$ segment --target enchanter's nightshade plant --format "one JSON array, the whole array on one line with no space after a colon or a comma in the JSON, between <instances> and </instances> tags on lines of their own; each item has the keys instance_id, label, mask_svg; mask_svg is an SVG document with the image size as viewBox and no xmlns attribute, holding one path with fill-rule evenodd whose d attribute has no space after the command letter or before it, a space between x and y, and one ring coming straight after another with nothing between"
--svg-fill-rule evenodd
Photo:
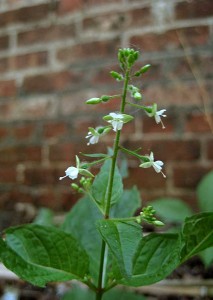
<instances>
[{"instance_id":1,"label":"enchanter's nightshade plant","mask_svg":"<svg viewBox=\"0 0 213 300\"><path fill-rule=\"evenodd\" d=\"M116 98L120 98L120 106L116 112L111 112L102 119L109 124L101 127L90 128L86 137L89 141L88 145L97 143L102 136L113 130L113 148L104 153L81 154L88 158L89 162L81 162L76 154L76 166L71 166L65 170L65 176L58 178L62 179L66 177L72 179L71 187L84 195L66 215L64 222L58 227L43 220L43 222L8 228L2 235L0 242L0 257L5 266L17 274L20 278L38 286L44 286L49 282L66 281L76 279L89 287L87 295L79 289L76 297L76 288L69 292L69 299L82 300L107 300L112 298L123 299L121 290L111 289L118 285L135 286L148 285L161 280L170 274L176 267L201 251L213 245L213 212L205 212L186 218L180 231L175 233L154 233L143 235L142 223L147 222L155 226L160 226L164 224L154 216L155 211L151 206L143 207L140 213L135 214L142 205L139 192L136 187L128 190L123 189L122 176L122 169L118 164L118 157L121 152L133 156L139 160L139 167L144 168L153 167L155 171L166 177L162 170L164 163L160 160L155 161L153 152L148 155L141 155L139 150L127 149L121 145L121 135L125 128L125 123L133 121L133 116L126 113L126 108L136 108L145 112L145 117L151 117L164 128L161 117L165 117L165 109L157 110L157 104L146 106L143 99L141 88L131 84L135 79L139 79L151 66L147 65L135 70L135 63L138 59L140 52L127 48L118 50L118 59L120 67L120 72L111 71L110 75L116 80L123 83L122 95L105 95L87 100L87 105L101 105ZM94 177L88 169L103 164L98 174ZM131 299L131 292L124 292L128 294L128 299Z\"/></svg>"}]
</instances>

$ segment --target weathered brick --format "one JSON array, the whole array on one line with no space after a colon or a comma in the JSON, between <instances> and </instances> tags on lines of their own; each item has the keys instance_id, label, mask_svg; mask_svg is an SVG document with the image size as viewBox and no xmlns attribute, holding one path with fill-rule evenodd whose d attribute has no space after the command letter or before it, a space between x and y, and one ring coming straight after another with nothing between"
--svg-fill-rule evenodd
<instances>
[{"instance_id":1,"label":"weathered brick","mask_svg":"<svg viewBox=\"0 0 213 300\"><path fill-rule=\"evenodd\" d=\"M1 166L0 171L0 182L3 183L15 183L16 181L16 171L15 167L5 166L6 167L2 166L4 167Z\"/></svg>"},{"instance_id":2,"label":"weathered brick","mask_svg":"<svg viewBox=\"0 0 213 300\"><path fill-rule=\"evenodd\" d=\"M68 128L67 124L60 122L50 122L45 124L44 123L43 129L43 133L45 138L59 137L62 136L66 135L69 131L68 132Z\"/></svg>"},{"instance_id":3,"label":"weathered brick","mask_svg":"<svg viewBox=\"0 0 213 300\"><path fill-rule=\"evenodd\" d=\"M28 139L31 137L32 137L36 130L36 124L27 124L21 125L17 124L13 127L12 132L12 134L15 138L19 140Z\"/></svg>"},{"instance_id":4,"label":"weathered brick","mask_svg":"<svg viewBox=\"0 0 213 300\"><path fill-rule=\"evenodd\" d=\"M82 6L82 0L71 0L73 1L67 0L62 0L59 2L58 9L59 14L64 14L69 13L81 8Z\"/></svg>"},{"instance_id":5,"label":"weathered brick","mask_svg":"<svg viewBox=\"0 0 213 300\"><path fill-rule=\"evenodd\" d=\"M25 182L23 182L27 185L35 186L40 185L54 185L59 183L59 177L62 176L63 176L64 170L62 169L58 169L50 167L51 168L45 168L41 166L40 165L37 169L36 167L30 168L31 167L26 168L25 173Z\"/></svg>"},{"instance_id":6,"label":"weathered brick","mask_svg":"<svg viewBox=\"0 0 213 300\"><path fill-rule=\"evenodd\" d=\"M141 50L146 52L153 51L164 51L162 50L172 51L175 49L183 49L176 30L170 30L164 33L149 33L142 35L134 36L130 39L130 43L137 46L141 48ZM207 43L209 38L209 26L196 26L194 27L178 29L180 33L187 37L187 46L198 46L203 45Z\"/></svg>"},{"instance_id":7,"label":"weathered brick","mask_svg":"<svg viewBox=\"0 0 213 300\"><path fill-rule=\"evenodd\" d=\"M171 133L175 131L176 123L175 125L176 120L175 117L170 115L169 113L165 112L166 113L164 114L169 116L165 118L162 118L162 121L165 127L162 131L162 124L156 124L156 123L153 118L147 117L145 114L143 117L143 124L142 129L143 127L143 132L149 134L154 133L158 133L162 135L166 134L167 133Z\"/></svg>"},{"instance_id":8,"label":"weathered brick","mask_svg":"<svg viewBox=\"0 0 213 300\"><path fill-rule=\"evenodd\" d=\"M145 140L142 142L132 142L134 141L129 142L125 142L124 145L131 149L137 149L141 147L142 147L143 151L142 150L143 155L149 154L152 150L155 156L155 160L170 161L191 161L198 160L200 157L200 141L191 139L186 141L180 140Z\"/></svg>"},{"instance_id":9,"label":"weathered brick","mask_svg":"<svg viewBox=\"0 0 213 300\"><path fill-rule=\"evenodd\" d=\"M134 9L129 11L130 23L129 25L132 26L148 26L153 23L153 19L150 7L142 7L144 8L140 8Z\"/></svg>"},{"instance_id":10,"label":"weathered brick","mask_svg":"<svg viewBox=\"0 0 213 300\"><path fill-rule=\"evenodd\" d=\"M49 149L49 157L50 161L66 161L71 163L75 163L75 154L76 156L75 149L73 143L68 143L66 144L61 144L51 145Z\"/></svg>"},{"instance_id":11,"label":"weathered brick","mask_svg":"<svg viewBox=\"0 0 213 300\"><path fill-rule=\"evenodd\" d=\"M4 81L0 81L0 97L10 97L15 96L17 91L16 86L16 82L13 80L6 80Z\"/></svg>"},{"instance_id":12,"label":"weathered brick","mask_svg":"<svg viewBox=\"0 0 213 300\"><path fill-rule=\"evenodd\" d=\"M41 147L37 146L25 145L27 146L22 145L24 146L17 146L0 149L0 163L3 164L10 164L22 162L31 161L37 162L41 161Z\"/></svg>"},{"instance_id":13,"label":"weathered brick","mask_svg":"<svg viewBox=\"0 0 213 300\"><path fill-rule=\"evenodd\" d=\"M196 188L198 184L204 175L212 169L210 167L198 166L191 165L191 166L178 167L176 166L173 171L173 176L174 186L179 188L183 188L192 189Z\"/></svg>"},{"instance_id":14,"label":"weathered brick","mask_svg":"<svg viewBox=\"0 0 213 300\"><path fill-rule=\"evenodd\" d=\"M0 50L4 50L8 49L9 45L9 36L0 36Z\"/></svg>"},{"instance_id":15,"label":"weathered brick","mask_svg":"<svg viewBox=\"0 0 213 300\"><path fill-rule=\"evenodd\" d=\"M6 56L6 58L1 58L0 61L0 72L2 73L8 71L9 67L9 60Z\"/></svg>"},{"instance_id":16,"label":"weathered brick","mask_svg":"<svg viewBox=\"0 0 213 300\"><path fill-rule=\"evenodd\" d=\"M198 85L192 81L178 80L174 80L169 82L158 84L160 83L155 83L145 86L144 91L144 100L148 99L147 100L158 103L160 102L161 108L165 105L185 106L190 105L196 105L200 106L202 99ZM206 84L207 91L211 90L211 86Z\"/></svg>"},{"instance_id":17,"label":"weathered brick","mask_svg":"<svg viewBox=\"0 0 213 300\"><path fill-rule=\"evenodd\" d=\"M1 141L10 134L7 132L9 131L7 127L0 127L0 139Z\"/></svg>"},{"instance_id":18,"label":"weathered brick","mask_svg":"<svg viewBox=\"0 0 213 300\"><path fill-rule=\"evenodd\" d=\"M114 40L102 41L97 41L81 44L80 44L66 48L59 50L57 57L60 61L66 62L73 63L77 61L82 61L90 59L97 59L110 57L115 54L115 48L119 47L120 41L119 43L119 39L112 39Z\"/></svg>"},{"instance_id":19,"label":"weathered brick","mask_svg":"<svg viewBox=\"0 0 213 300\"><path fill-rule=\"evenodd\" d=\"M185 19L198 18L202 18L210 16L212 16L213 7L213 3L212 0L192 0L190 1L183 1L179 3L176 4L175 10L175 14L177 19Z\"/></svg>"},{"instance_id":20,"label":"weathered brick","mask_svg":"<svg viewBox=\"0 0 213 300\"><path fill-rule=\"evenodd\" d=\"M129 176L124 181L124 183L125 187L130 188L135 185L140 189L154 189L159 188L164 189L166 185L166 181L161 174L157 174L154 170L153 168L147 169L145 169L137 167L133 168L129 167L128 172L129 170Z\"/></svg>"},{"instance_id":21,"label":"weathered brick","mask_svg":"<svg viewBox=\"0 0 213 300\"><path fill-rule=\"evenodd\" d=\"M195 114L191 114L186 117L186 122L185 129L187 132L202 133L207 132L211 132L211 124L209 123L207 118L205 114L203 113L204 114L197 113L193 113ZM210 114L209 118L213 120L213 115L211 116Z\"/></svg>"},{"instance_id":22,"label":"weathered brick","mask_svg":"<svg viewBox=\"0 0 213 300\"><path fill-rule=\"evenodd\" d=\"M67 71L63 71L61 72L44 74L26 77L24 80L23 85L23 91L26 93L39 93L43 92L47 93L52 92L61 91L70 87L80 81L80 75L76 74Z\"/></svg>"},{"instance_id":23,"label":"weathered brick","mask_svg":"<svg viewBox=\"0 0 213 300\"><path fill-rule=\"evenodd\" d=\"M10 68L13 69L21 69L37 67L47 65L48 59L48 53L45 51L41 51L43 52L31 53L30 53L13 57L10 57Z\"/></svg>"},{"instance_id":24,"label":"weathered brick","mask_svg":"<svg viewBox=\"0 0 213 300\"><path fill-rule=\"evenodd\" d=\"M18 43L20 46L23 45L27 45L45 42L49 42L57 40L71 39L71 38L75 37L75 27L72 23L68 25L52 25L48 27L42 27L27 31L24 31L18 34Z\"/></svg>"},{"instance_id":25,"label":"weathered brick","mask_svg":"<svg viewBox=\"0 0 213 300\"><path fill-rule=\"evenodd\" d=\"M83 28L84 32L88 32L89 31L93 32L94 35L96 31L97 32L104 31L118 30L125 29L129 24L129 20L127 13L123 12L118 12L114 13L112 12L110 13L98 15L94 17L88 17L84 18L83 23Z\"/></svg>"}]
</instances>

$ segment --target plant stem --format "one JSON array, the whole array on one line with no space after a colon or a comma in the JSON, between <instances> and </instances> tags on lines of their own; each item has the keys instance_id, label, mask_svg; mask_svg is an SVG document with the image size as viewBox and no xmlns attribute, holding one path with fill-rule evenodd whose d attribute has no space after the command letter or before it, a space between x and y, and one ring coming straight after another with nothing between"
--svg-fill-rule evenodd
<instances>
[{"instance_id":1,"label":"plant stem","mask_svg":"<svg viewBox=\"0 0 213 300\"><path fill-rule=\"evenodd\" d=\"M109 177L108 185L107 189L106 204L105 210L104 219L109 219L110 215L111 200L113 187L114 176L117 158L119 149L119 145L121 130L116 131L116 135L113 148L113 154L111 163L111 167ZM105 276L103 275L107 272L105 272L104 267L105 255L107 255L106 247L106 243L103 239L102 241L102 245L101 249L100 262L99 272L98 285L96 296L96 300L101 300L104 292ZM124 113L126 101L127 89L128 84L129 80L129 74L130 70L128 68L125 75L125 78L122 97L122 99L120 109L120 113Z\"/></svg>"}]
</instances>

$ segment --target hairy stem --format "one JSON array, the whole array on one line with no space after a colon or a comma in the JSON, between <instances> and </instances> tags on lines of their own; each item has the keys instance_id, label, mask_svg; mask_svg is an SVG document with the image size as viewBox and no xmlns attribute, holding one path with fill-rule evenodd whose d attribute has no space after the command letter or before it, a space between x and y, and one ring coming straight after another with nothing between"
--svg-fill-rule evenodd
<instances>
[{"instance_id":1,"label":"hairy stem","mask_svg":"<svg viewBox=\"0 0 213 300\"><path fill-rule=\"evenodd\" d=\"M112 158L107 191L106 200L106 204L104 218L109 220L110 214L111 200L112 194L114 177L116 164L119 148L119 144L121 131L119 129L116 133L116 135L113 148L113 154ZM102 243L100 259L99 276L98 281L98 287L96 295L96 300L101 300L104 292L105 278L106 270L103 270L105 269L107 264L105 264L107 252L106 249L107 248L106 243L103 239ZM120 109L120 113L124 113L126 101L127 89L128 84L129 80L129 69L127 69L125 76L122 98Z\"/></svg>"}]
</instances>

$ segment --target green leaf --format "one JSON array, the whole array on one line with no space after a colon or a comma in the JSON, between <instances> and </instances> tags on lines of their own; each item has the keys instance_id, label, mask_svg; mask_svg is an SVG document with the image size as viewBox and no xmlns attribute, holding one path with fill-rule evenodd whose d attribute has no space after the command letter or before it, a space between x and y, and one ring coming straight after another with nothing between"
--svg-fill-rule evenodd
<instances>
[{"instance_id":1,"label":"green leaf","mask_svg":"<svg viewBox=\"0 0 213 300\"><path fill-rule=\"evenodd\" d=\"M180 261L179 255L180 249L180 240L178 234L162 234L152 233L142 239L139 245L134 258L133 263L133 273L132 278L128 279L121 279L120 283L133 286L139 286L148 285L157 282L161 280L170 274L178 265Z\"/></svg>"},{"instance_id":2,"label":"green leaf","mask_svg":"<svg viewBox=\"0 0 213 300\"><path fill-rule=\"evenodd\" d=\"M106 160L101 169L99 174L96 177L93 183L91 190L92 195L95 199L101 206L103 208L105 208L106 202L106 198L108 183L110 170L111 168L111 160ZM119 201L121 196L123 192L123 186L121 176L117 167L116 165L115 169L113 185L112 192L111 204L115 204L118 200Z\"/></svg>"},{"instance_id":3,"label":"green leaf","mask_svg":"<svg viewBox=\"0 0 213 300\"><path fill-rule=\"evenodd\" d=\"M203 262L206 267L210 266L213 261L213 246L208 248L207 248L200 253L199 254L199 255L201 258Z\"/></svg>"},{"instance_id":4,"label":"green leaf","mask_svg":"<svg viewBox=\"0 0 213 300\"><path fill-rule=\"evenodd\" d=\"M120 200L112 207L111 212L111 216L114 218L124 218L133 216L137 210L138 209L141 207L142 203L138 189L135 187L134 187L130 190L124 190L124 191Z\"/></svg>"},{"instance_id":5,"label":"green leaf","mask_svg":"<svg viewBox=\"0 0 213 300\"><path fill-rule=\"evenodd\" d=\"M47 225L48 226L53 225L53 213L50 209L46 208L41 208L38 212L38 213L34 221L32 222L35 224L43 225Z\"/></svg>"},{"instance_id":6,"label":"green leaf","mask_svg":"<svg viewBox=\"0 0 213 300\"><path fill-rule=\"evenodd\" d=\"M182 261L184 261L209 247L213 246L213 213L200 213L188 218L187 217L183 227L182 234L183 248L182 246L181 257Z\"/></svg>"},{"instance_id":7,"label":"green leaf","mask_svg":"<svg viewBox=\"0 0 213 300\"><path fill-rule=\"evenodd\" d=\"M77 239L84 248L89 256L90 260L90 274L96 279L98 278L99 264L101 248L101 238L95 224L97 220L103 218L100 212L93 202L88 197L84 197L77 202L72 209L66 216L64 223L62 225L62 229L67 232L73 235L73 237Z\"/></svg>"},{"instance_id":8,"label":"green leaf","mask_svg":"<svg viewBox=\"0 0 213 300\"><path fill-rule=\"evenodd\" d=\"M134 293L133 291L130 291L126 289L122 288L113 288L104 294L103 299L104 300L119 300L117 299L126 300L145 300L145 297L143 295Z\"/></svg>"},{"instance_id":9,"label":"green leaf","mask_svg":"<svg viewBox=\"0 0 213 300\"><path fill-rule=\"evenodd\" d=\"M153 206L153 207L156 211L156 215L158 215L162 220L166 222L181 223L185 220L185 218L190 216L192 215L192 211L189 206L179 199L177 198L160 198L153 201L149 202L149 205Z\"/></svg>"},{"instance_id":10,"label":"green leaf","mask_svg":"<svg viewBox=\"0 0 213 300\"><path fill-rule=\"evenodd\" d=\"M142 237L142 230L140 225L132 221L130 222L126 222L111 220L101 220L97 222L98 228L103 238L107 244L118 264L121 274L125 277L131 276L132 270L132 259L135 252L138 244Z\"/></svg>"},{"instance_id":11,"label":"green leaf","mask_svg":"<svg viewBox=\"0 0 213 300\"><path fill-rule=\"evenodd\" d=\"M213 211L213 171L212 171L209 173L202 179L197 188L198 202L200 209L202 212Z\"/></svg>"},{"instance_id":12,"label":"green leaf","mask_svg":"<svg viewBox=\"0 0 213 300\"><path fill-rule=\"evenodd\" d=\"M0 246L1 258L6 267L18 275L20 278L38 286L45 286L46 282L57 281L64 281L74 279L83 280L85 275L88 274L89 266L88 256L75 239L70 235L60 230L50 226L44 226L33 224L6 229L6 240L4 241L0 238Z\"/></svg>"},{"instance_id":13,"label":"green leaf","mask_svg":"<svg viewBox=\"0 0 213 300\"><path fill-rule=\"evenodd\" d=\"M70 299L77 300L95 300L95 293L90 290L86 287L83 287L77 284L72 284L72 288L67 292L65 293L61 299L62 300L72 300Z\"/></svg>"}]
</instances>

